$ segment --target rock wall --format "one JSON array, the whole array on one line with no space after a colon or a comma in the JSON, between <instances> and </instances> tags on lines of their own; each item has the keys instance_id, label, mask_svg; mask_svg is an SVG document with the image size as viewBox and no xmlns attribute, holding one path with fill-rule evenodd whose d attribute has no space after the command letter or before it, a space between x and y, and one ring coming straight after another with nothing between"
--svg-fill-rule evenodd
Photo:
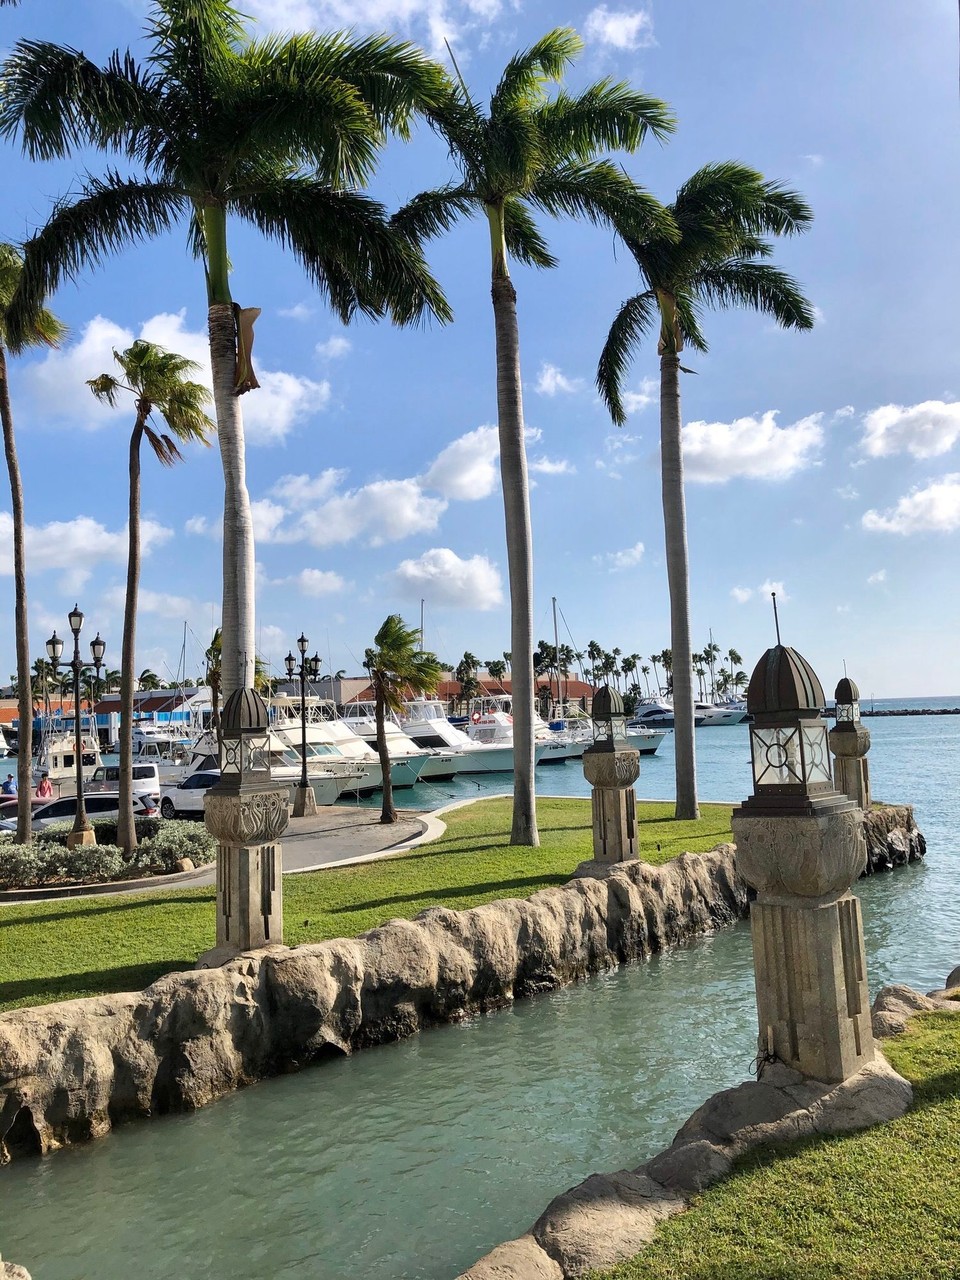
<instances>
[{"instance_id":1,"label":"rock wall","mask_svg":"<svg viewBox=\"0 0 960 1280\"><path fill-rule=\"evenodd\" d=\"M14 1263L4 1262L0 1258L0 1280L31 1280L27 1271L22 1267Z\"/></svg>"},{"instance_id":2,"label":"rock wall","mask_svg":"<svg viewBox=\"0 0 960 1280\"><path fill-rule=\"evenodd\" d=\"M867 847L867 866L864 874L868 875L920 860L926 855L926 840L915 824L912 805L883 805L869 809L864 815L864 830Z\"/></svg>"},{"instance_id":3,"label":"rock wall","mask_svg":"<svg viewBox=\"0 0 960 1280\"><path fill-rule=\"evenodd\" d=\"M357 938L249 952L220 968L168 975L141 992L79 1000L0 1014L0 1163L102 1136L124 1120L201 1107L226 1093L267 1076L302 1068L325 1057L404 1037L422 1027L501 1006L516 997L551 989L727 924L747 913L747 889L735 872L732 844L701 855L685 854L658 868L637 861L606 867L525 899L502 900L460 912L431 907L412 921L394 920Z\"/></svg>"}]
</instances>

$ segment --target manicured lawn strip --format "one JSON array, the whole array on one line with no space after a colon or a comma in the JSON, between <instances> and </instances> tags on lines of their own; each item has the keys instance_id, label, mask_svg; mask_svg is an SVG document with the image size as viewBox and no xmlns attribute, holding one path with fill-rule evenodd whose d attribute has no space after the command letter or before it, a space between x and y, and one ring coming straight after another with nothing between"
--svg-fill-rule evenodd
<instances>
[{"instance_id":1,"label":"manicured lawn strip","mask_svg":"<svg viewBox=\"0 0 960 1280\"><path fill-rule=\"evenodd\" d=\"M805 1141L776 1154L756 1151L739 1163L729 1178L699 1196L691 1210L661 1224L650 1247L633 1260L601 1275L607 1280L831 1280L956 1280L960 1269L960 1016L935 1012L914 1019L905 1035L884 1043L884 1052L896 1069L914 1083L914 1108L900 1120L854 1135Z\"/></svg>"},{"instance_id":2,"label":"manicured lawn strip","mask_svg":"<svg viewBox=\"0 0 960 1280\"><path fill-rule=\"evenodd\" d=\"M590 804L583 800L539 800L538 819L542 843L538 849L509 845L511 800L504 797L449 812L444 838L387 861L284 877L284 939L289 944L355 935L394 917L410 918L429 905L462 908L503 897L526 897L540 888L565 882L577 864L591 855ZM0 909L0 1010L84 996L141 989L166 972L191 967L199 953L213 945L215 932L213 887L104 898L50 901ZM685 850L705 851L730 837L730 806L704 806L698 823L674 821L672 803L639 806L642 857L658 864Z\"/></svg>"}]
</instances>

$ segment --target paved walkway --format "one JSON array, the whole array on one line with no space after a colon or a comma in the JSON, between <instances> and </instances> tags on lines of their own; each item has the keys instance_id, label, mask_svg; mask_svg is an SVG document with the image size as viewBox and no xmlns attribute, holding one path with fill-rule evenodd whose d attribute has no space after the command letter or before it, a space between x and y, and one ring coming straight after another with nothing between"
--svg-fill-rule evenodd
<instances>
[{"instance_id":1,"label":"paved walkway","mask_svg":"<svg viewBox=\"0 0 960 1280\"><path fill-rule=\"evenodd\" d=\"M315 816L291 819L282 839L283 870L286 874L374 860L394 854L427 838L434 838L443 828L442 823L431 815L399 809L397 823L384 825L379 822L380 809L340 806L322 807ZM215 883L215 864L211 863L193 872L112 884L26 890L19 892L0 892L0 904L4 904L81 896L103 896L115 892L134 893L155 892L164 888L205 886Z\"/></svg>"}]
</instances>

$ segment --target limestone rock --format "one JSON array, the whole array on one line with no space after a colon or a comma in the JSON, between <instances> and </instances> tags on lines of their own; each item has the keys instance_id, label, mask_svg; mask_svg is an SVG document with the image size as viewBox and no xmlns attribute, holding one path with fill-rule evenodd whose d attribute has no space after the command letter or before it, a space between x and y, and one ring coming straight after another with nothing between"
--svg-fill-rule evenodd
<instances>
[{"instance_id":1,"label":"limestone rock","mask_svg":"<svg viewBox=\"0 0 960 1280\"><path fill-rule=\"evenodd\" d=\"M699 1192L729 1172L733 1163L731 1156L721 1147L701 1138L675 1144L642 1166L649 1175L669 1189L681 1194L687 1195Z\"/></svg>"},{"instance_id":2,"label":"limestone rock","mask_svg":"<svg viewBox=\"0 0 960 1280\"><path fill-rule=\"evenodd\" d=\"M559 1263L564 1276L575 1277L634 1255L649 1242L659 1221L685 1207L683 1199L643 1173L623 1170L609 1175L593 1174L582 1183L554 1200L533 1226L533 1234L543 1250Z\"/></svg>"},{"instance_id":3,"label":"limestone rock","mask_svg":"<svg viewBox=\"0 0 960 1280\"><path fill-rule=\"evenodd\" d=\"M0 1280L31 1280L29 1274L23 1267L13 1263L5 1262L0 1258Z\"/></svg>"},{"instance_id":4,"label":"limestone rock","mask_svg":"<svg viewBox=\"0 0 960 1280\"><path fill-rule=\"evenodd\" d=\"M564 1280L564 1274L557 1262L544 1252L532 1235L528 1234L500 1245L459 1276L457 1280Z\"/></svg>"},{"instance_id":5,"label":"limestone rock","mask_svg":"<svg viewBox=\"0 0 960 1280\"><path fill-rule=\"evenodd\" d=\"M882 988L878 993L873 1004L872 1015L874 1035L880 1039L899 1034L905 1029L910 1019L918 1013L940 1009L960 1013L960 1006L956 1001L945 999L935 993L927 997L904 985L897 984Z\"/></svg>"},{"instance_id":6,"label":"limestone rock","mask_svg":"<svg viewBox=\"0 0 960 1280\"><path fill-rule=\"evenodd\" d=\"M195 867L193 860L187 857L176 860L175 865L176 871L181 872L193 871Z\"/></svg>"},{"instance_id":7,"label":"limestone rock","mask_svg":"<svg viewBox=\"0 0 960 1280\"><path fill-rule=\"evenodd\" d=\"M75 1001L0 1014L0 1162L104 1135L122 1121L203 1106L233 1089L319 1060L411 1034L421 1028L497 1007L524 995L552 989L732 922L747 913L747 889L735 872L731 845L700 855L685 854L658 868L636 861L619 864L607 879L583 878L521 898L488 903L462 912L430 907L414 920L393 920L357 938L293 947L275 946L238 954L229 946L206 953L195 970L165 976L143 992Z\"/></svg>"},{"instance_id":8,"label":"limestone rock","mask_svg":"<svg viewBox=\"0 0 960 1280\"><path fill-rule=\"evenodd\" d=\"M866 811L863 816L863 826L867 850L866 875L922 860L926 851L926 840L915 824L912 805L883 805Z\"/></svg>"},{"instance_id":9,"label":"limestone rock","mask_svg":"<svg viewBox=\"0 0 960 1280\"><path fill-rule=\"evenodd\" d=\"M956 988L960 988L960 965L959 965L951 971L944 984L945 990L952 990Z\"/></svg>"}]
</instances>

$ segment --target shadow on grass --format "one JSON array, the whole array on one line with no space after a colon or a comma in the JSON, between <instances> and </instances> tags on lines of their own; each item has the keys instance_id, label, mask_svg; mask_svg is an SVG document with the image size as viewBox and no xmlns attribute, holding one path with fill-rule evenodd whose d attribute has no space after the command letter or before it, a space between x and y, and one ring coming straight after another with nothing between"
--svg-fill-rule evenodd
<instances>
[{"instance_id":1,"label":"shadow on grass","mask_svg":"<svg viewBox=\"0 0 960 1280\"><path fill-rule=\"evenodd\" d=\"M31 1006L78 998L140 991L167 973L190 969L191 963L180 957L136 965L54 976L45 976L4 983L0 987L2 1002L11 1012L10 1005Z\"/></svg>"},{"instance_id":2,"label":"shadow on grass","mask_svg":"<svg viewBox=\"0 0 960 1280\"><path fill-rule=\"evenodd\" d=\"M469 885L454 885L449 887L379 898L369 901L351 903L329 909L329 915L344 914L375 909L384 906L415 902L423 902L425 908L447 899L469 897L491 894L498 894L508 897L519 897L540 888L549 887L565 883L567 876L546 874L541 876L521 878ZM513 893L509 890L518 890L522 892Z\"/></svg>"},{"instance_id":3,"label":"shadow on grass","mask_svg":"<svg viewBox=\"0 0 960 1280\"><path fill-rule=\"evenodd\" d=\"M0 915L0 929L31 924L54 923L78 917L89 917L126 911L148 909L174 909L193 904L212 904L214 900L214 888L210 886L175 897L155 898L146 894L120 902L118 895L96 900L88 905L77 905L83 902L82 897L56 900L62 909L52 909L50 900L15 904L16 915Z\"/></svg>"}]
</instances>

